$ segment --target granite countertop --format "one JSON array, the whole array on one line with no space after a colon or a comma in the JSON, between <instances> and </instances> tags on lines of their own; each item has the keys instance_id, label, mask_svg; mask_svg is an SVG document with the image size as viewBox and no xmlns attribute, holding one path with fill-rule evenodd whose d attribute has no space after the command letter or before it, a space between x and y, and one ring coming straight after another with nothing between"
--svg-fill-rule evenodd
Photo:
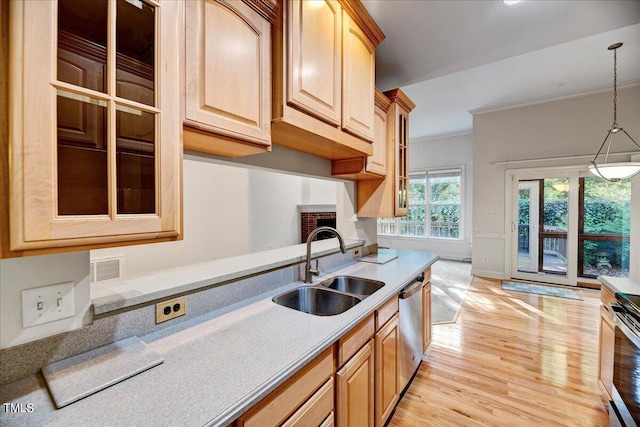
<instances>
[{"instance_id":1,"label":"granite countertop","mask_svg":"<svg viewBox=\"0 0 640 427\"><path fill-rule=\"evenodd\" d=\"M40 373L15 382L0 388L0 400L14 405L15 412L0 411L0 425L204 425L223 426L234 420L346 333L438 259L436 254L411 251L398 251L398 258L385 264L355 263L314 279L314 283L336 275L349 275L385 281L384 287L345 313L334 316L314 316L274 304L271 297L302 285L300 281L287 284L245 307L216 317L206 315L140 338L164 358L164 363L61 409L56 410Z\"/></svg>"},{"instance_id":2,"label":"granite countertop","mask_svg":"<svg viewBox=\"0 0 640 427\"><path fill-rule=\"evenodd\" d=\"M598 280L602 283L602 285L606 288L612 293L620 292L633 294L640 295L640 280L636 280L625 278L614 277L606 276L598 276Z\"/></svg>"},{"instance_id":3,"label":"granite countertop","mask_svg":"<svg viewBox=\"0 0 640 427\"><path fill-rule=\"evenodd\" d=\"M303 262L306 258L306 243L222 259L209 261L168 269L163 269L155 273L130 278L105 280L98 283L92 283L91 288L93 311L95 316L155 300L171 297L175 295L193 291L216 284L235 280L265 271ZM338 239L333 238L313 242L313 259L335 253ZM363 246L364 240L344 239L346 249Z\"/></svg>"}]
</instances>

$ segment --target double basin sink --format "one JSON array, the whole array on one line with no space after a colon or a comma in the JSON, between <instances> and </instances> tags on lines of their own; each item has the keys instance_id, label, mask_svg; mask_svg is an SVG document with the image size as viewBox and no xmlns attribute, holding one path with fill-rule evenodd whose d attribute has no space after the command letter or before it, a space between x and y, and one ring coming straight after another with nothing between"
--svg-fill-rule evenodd
<instances>
[{"instance_id":1,"label":"double basin sink","mask_svg":"<svg viewBox=\"0 0 640 427\"><path fill-rule=\"evenodd\" d=\"M299 287L271 299L277 304L313 315L324 316L336 315L345 312L384 286L385 284L379 281L349 276L336 276L316 285Z\"/></svg>"}]
</instances>

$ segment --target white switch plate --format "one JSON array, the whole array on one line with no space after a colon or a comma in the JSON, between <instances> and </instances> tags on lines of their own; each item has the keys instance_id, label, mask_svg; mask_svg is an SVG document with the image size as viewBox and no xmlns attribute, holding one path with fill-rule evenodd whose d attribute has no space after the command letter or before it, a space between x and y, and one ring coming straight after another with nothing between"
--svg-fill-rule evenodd
<instances>
[{"instance_id":1,"label":"white switch plate","mask_svg":"<svg viewBox=\"0 0 640 427\"><path fill-rule=\"evenodd\" d=\"M22 300L23 328L25 328L66 318L73 317L74 313L74 282L67 282L58 284L28 289L22 291Z\"/></svg>"}]
</instances>

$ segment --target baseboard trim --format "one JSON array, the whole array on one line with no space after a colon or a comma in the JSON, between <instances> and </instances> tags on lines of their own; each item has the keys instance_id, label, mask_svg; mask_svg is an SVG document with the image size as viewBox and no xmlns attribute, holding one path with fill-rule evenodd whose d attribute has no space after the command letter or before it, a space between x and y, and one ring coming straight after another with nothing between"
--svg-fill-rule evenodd
<instances>
[{"instance_id":1,"label":"baseboard trim","mask_svg":"<svg viewBox=\"0 0 640 427\"><path fill-rule=\"evenodd\" d=\"M474 269L472 267L471 274L472 276L476 276L481 277L497 279L505 279L507 278L504 272L486 270Z\"/></svg>"}]
</instances>

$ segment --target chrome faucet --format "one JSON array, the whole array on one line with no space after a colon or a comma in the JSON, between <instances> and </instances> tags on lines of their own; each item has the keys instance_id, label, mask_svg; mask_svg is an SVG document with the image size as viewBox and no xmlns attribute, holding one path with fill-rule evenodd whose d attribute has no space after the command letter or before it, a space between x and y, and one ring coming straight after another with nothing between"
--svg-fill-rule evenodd
<instances>
[{"instance_id":1,"label":"chrome faucet","mask_svg":"<svg viewBox=\"0 0 640 427\"><path fill-rule=\"evenodd\" d=\"M316 276L320 274L318 269L312 269L311 264L311 243L316 235L321 232L329 232L333 234L338 238L341 252L346 254L346 249L342 235L334 228L326 226L321 226L312 231L309 235L307 240L306 255L305 274L305 278L304 283L312 283L312 276Z\"/></svg>"}]
</instances>

